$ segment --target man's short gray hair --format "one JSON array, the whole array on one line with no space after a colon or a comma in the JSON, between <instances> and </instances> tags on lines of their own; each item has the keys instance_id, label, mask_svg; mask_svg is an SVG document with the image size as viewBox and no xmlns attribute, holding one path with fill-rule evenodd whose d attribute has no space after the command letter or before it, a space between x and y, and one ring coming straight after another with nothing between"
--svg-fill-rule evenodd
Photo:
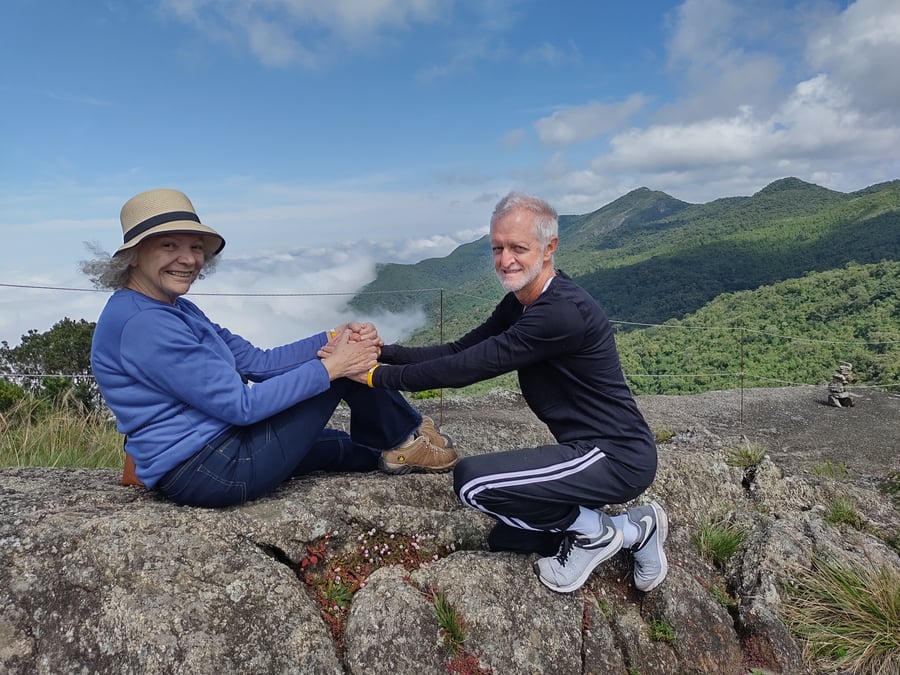
<instances>
[{"instance_id":1,"label":"man's short gray hair","mask_svg":"<svg viewBox=\"0 0 900 675\"><path fill-rule=\"evenodd\" d=\"M501 199L496 205L491 218L491 228L501 218L510 212L517 209L524 209L536 215L534 222L536 234L542 246L546 246L552 238L558 236L558 215L555 209L546 201L534 196L519 192L513 191Z\"/></svg>"}]
</instances>

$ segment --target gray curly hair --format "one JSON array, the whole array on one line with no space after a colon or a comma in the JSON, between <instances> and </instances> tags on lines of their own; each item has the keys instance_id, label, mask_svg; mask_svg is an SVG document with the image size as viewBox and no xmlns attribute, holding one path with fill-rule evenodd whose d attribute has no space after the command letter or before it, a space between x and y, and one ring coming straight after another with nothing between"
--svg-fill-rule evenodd
<instances>
[{"instance_id":1,"label":"gray curly hair","mask_svg":"<svg viewBox=\"0 0 900 675\"><path fill-rule=\"evenodd\" d=\"M109 290L118 290L126 287L129 281L131 267L137 256L138 247L127 249L116 255L111 255L105 252L98 244L85 242L85 245L94 257L88 260L81 261L80 266L81 271L90 278L95 288ZM211 256L207 255L200 275L197 279L203 279L215 270L219 260L218 256Z\"/></svg>"}]
</instances>

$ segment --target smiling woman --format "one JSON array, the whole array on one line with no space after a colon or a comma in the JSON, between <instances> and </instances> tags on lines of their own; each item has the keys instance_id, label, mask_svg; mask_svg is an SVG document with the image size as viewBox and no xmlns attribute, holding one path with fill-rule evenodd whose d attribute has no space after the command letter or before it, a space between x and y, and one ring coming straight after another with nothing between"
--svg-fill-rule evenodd
<instances>
[{"instance_id":1,"label":"smiling woman","mask_svg":"<svg viewBox=\"0 0 900 675\"><path fill-rule=\"evenodd\" d=\"M121 212L123 243L113 256L100 257L82 265L96 285L114 290L95 326L90 365L105 401L115 415L138 480L180 504L211 507L238 505L268 493L289 477L317 471L366 471L380 467L389 472L449 470L458 460L449 440L395 392L376 390L348 379L373 369L383 341L372 324L353 322L265 351L209 320L197 306L183 297L226 244L223 237L200 221L189 199L179 191L165 189L141 193L127 202ZM350 434L325 427L341 399L351 407ZM391 463L397 452L405 459L400 471Z\"/></svg>"},{"instance_id":2,"label":"smiling woman","mask_svg":"<svg viewBox=\"0 0 900 675\"><path fill-rule=\"evenodd\" d=\"M169 234L155 236L144 241L137 248L137 253L130 269L128 287L149 297L174 305L177 298L187 293L203 267L205 260L203 237L195 234Z\"/></svg>"}]
</instances>

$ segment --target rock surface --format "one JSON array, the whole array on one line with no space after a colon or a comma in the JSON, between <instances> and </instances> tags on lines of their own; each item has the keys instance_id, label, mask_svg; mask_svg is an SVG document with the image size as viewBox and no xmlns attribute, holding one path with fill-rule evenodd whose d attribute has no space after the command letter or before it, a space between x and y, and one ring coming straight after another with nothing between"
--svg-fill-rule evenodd
<instances>
[{"instance_id":1,"label":"rock surface","mask_svg":"<svg viewBox=\"0 0 900 675\"><path fill-rule=\"evenodd\" d=\"M596 571L581 591L561 596L540 585L531 569L533 557L483 550L490 520L457 504L448 475L317 475L291 481L271 496L240 508L215 511L175 506L142 489L118 486L118 471L10 468L0 472L0 671L7 673L498 673L679 673L818 672L780 619L793 566L809 566L814 556L832 557L858 565L900 567L896 550L883 543L898 534L898 506L875 487L900 469L900 395L864 392L852 408L828 407L824 387L750 390L677 397L640 397L639 405L653 428L668 427L675 437L661 445L658 480L641 499L658 498L670 514L669 577L648 595L635 591L624 552ZM479 398L417 401L415 406L441 420L464 455L542 443L550 437L516 395L496 392ZM748 543L722 568L701 557L693 538L701 524L722 511L748 529ZM853 498L868 527L863 531L824 522L825 509L837 495ZM376 544L434 552L423 565L380 565ZM744 439L764 445L769 453L752 471L729 465L729 451ZM335 570L337 560L361 562L366 556L376 562L354 578L366 582L351 596L339 592L354 570ZM452 609L463 633L456 652L438 618L436 599ZM847 469L846 475L821 476L814 470L827 462ZM347 423L340 409L333 423Z\"/></svg>"}]
</instances>

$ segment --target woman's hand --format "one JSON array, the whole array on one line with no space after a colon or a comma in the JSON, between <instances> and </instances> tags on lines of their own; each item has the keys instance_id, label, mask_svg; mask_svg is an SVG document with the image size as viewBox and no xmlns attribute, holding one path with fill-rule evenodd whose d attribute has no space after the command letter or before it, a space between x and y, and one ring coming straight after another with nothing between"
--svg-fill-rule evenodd
<instances>
[{"instance_id":1,"label":"woman's hand","mask_svg":"<svg viewBox=\"0 0 900 675\"><path fill-rule=\"evenodd\" d=\"M363 341L352 339L353 331L348 327L329 341L317 354L328 372L331 381L341 377L350 377L362 375L362 382L365 382L365 375L377 362L379 348L370 340Z\"/></svg>"},{"instance_id":2,"label":"woman's hand","mask_svg":"<svg viewBox=\"0 0 900 675\"><path fill-rule=\"evenodd\" d=\"M350 342L364 342L372 344L377 348L378 352L376 358L380 355L381 348L384 344L384 340L379 337L376 327L371 323L349 322L339 326L334 329L336 336L332 338L319 350L318 355L321 358L332 351L332 345L345 330L351 331Z\"/></svg>"}]
</instances>

